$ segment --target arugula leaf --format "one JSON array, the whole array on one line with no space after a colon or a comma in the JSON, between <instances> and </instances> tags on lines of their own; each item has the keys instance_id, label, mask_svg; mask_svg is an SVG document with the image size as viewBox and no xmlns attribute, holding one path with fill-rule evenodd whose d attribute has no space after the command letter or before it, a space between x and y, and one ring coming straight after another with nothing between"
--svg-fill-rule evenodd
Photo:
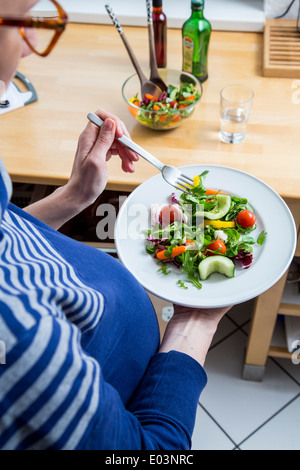
<instances>
[{"instance_id":1,"label":"arugula leaf","mask_svg":"<svg viewBox=\"0 0 300 470\"><path fill-rule=\"evenodd\" d=\"M167 275L171 273L171 269L169 268L168 267L166 263L159 263L157 264L161 264L161 268L157 270L159 271L157 272L160 272L165 275Z\"/></svg>"},{"instance_id":2,"label":"arugula leaf","mask_svg":"<svg viewBox=\"0 0 300 470\"><path fill-rule=\"evenodd\" d=\"M151 230L147 229L143 230L140 232L142 233L147 237L151 234Z\"/></svg>"},{"instance_id":3,"label":"arugula leaf","mask_svg":"<svg viewBox=\"0 0 300 470\"><path fill-rule=\"evenodd\" d=\"M264 243L267 233L268 232L262 231L258 237L257 240L257 244L262 245Z\"/></svg>"},{"instance_id":4,"label":"arugula leaf","mask_svg":"<svg viewBox=\"0 0 300 470\"><path fill-rule=\"evenodd\" d=\"M244 236L243 238L243 242L247 243L248 244L255 244L255 241L253 237L249 236Z\"/></svg>"},{"instance_id":5,"label":"arugula leaf","mask_svg":"<svg viewBox=\"0 0 300 470\"><path fill-rule=\"evenodd\" d=\"M171 246L166 247L166 250L164 254L167 258L172 258L173 246L174 245L169 245Z\"/></svg>"},{"instance_id":6,"label":"arugula leaf","mask_svg":"<svg viewBox=\"0 0 300 470\"><path fill-rule=\"evenodd\" d=\"M235 228L232 228L228 229L223 229L224 233L226 233L228 237L228 242L230 245L238 243L238 242L240 238L240 233Z\"/></svg>"},{"instance_id":7,"label":"arugula leaf","mask_svg":"<svg viewBox=\"0 0 300 470\"><path fill-rule=\"evenodd\" d=\"M241 227L237 222L236 220L235 222L237 227L240 232L246 235L247 234L253 231L257 228L257 226L255 223L253 226L245 228Z\"/></svg>"},{"instance_id":8,"label":"arugula leaf","mask_svg":"<svg viewBox=\"0 0 300 470\"><path fill-rule=\"evenodd\" d=\"M231 197L231 204L230 208L225 217L224 220L228 221L234 219L240 211L245 210L250 210L252 209L248 202L247 198L243 198Z\"/></svg>"},{"instance_id":9,"label":"arugula leaf","mask_svg":"<svg viewBox=\"0 0 300 470\"><path fill-rule=\"evenodd\" d=\"M187 285L186 287L185 284L180 280L178 280L177 285L178 283L179 287L186 289L188 289Z\"/></svg>"},{"instance_id":10,"label":"arugula leaf","mask_svg":"<svg viewBox=\"0 0 300 470\"><path fill-rule=\"evenodd\" d=\"M252 253L253 249L252 245L256 243L253 237L246 235L241 238L240 233L235 229L224 229L224 232L227 234L228 238L226 245L227 248L226 253L226 257L233 257L237 255L239 251L243 250L248 253Z\"/></svg>"},{"instance_id":11,"label":"arugula leaf","mask_svg":"<svg viewBox=\"0 0 300 470\"><path fill-rule=\"evenodd\" d=\"M246 252L251 253L253 252L253 249L252 244L250 244L242 242L237 245L238 249L238 251L242 250Z\"/></svg>"},{"instance_id":12,"label":"arugula leaf","mask_svg":"<svg viewBox=\"0 0 300 470\"><path fill-rule=\"evenodd\" d=\"M149 254L151 254L155 253L156 249L156 246L151 243L149 243L148 245L147 243L146 250Z\"/></svg>"},{"instance_id":13,"label":"arugula leaf","mask_svg":"<svg viewBox=\"0 0 300 470\"><path fill-rule=\"evenodd\" d=\"M183 269L182 270L186 275L187 276L187 280L191 282L196 288L201 289L202 285L199 281L198 265L195 264L195 260L197 259L197 255L194 257L191 256L191 251L187 251L181 255Z\"/></svg>"},{"instance_id":14,"label":"arugula leaf","mask_svg":"<svg viewBox=\"0 0 300 470\"><path fill-rule=\"evenodd\" d=\"M199 200L198 197L193 195L192 193L194 193L193 188L189 194L183 193L180 198L181 199L183 200L185 204L193 203L198 204L199 204Z\"/></svg>"}]
</instances>

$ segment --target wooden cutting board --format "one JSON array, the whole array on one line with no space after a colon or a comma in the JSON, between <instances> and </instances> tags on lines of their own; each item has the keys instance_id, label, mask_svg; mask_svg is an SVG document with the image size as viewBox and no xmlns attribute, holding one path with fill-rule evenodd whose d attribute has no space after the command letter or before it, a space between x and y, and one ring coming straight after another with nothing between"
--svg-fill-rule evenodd
<instances>
[{"instance_id":1,"label":"wooden cutting board","mask_svg":"<svg viewBox=\"0 0 300 470\"><path fill-rule=\"evenodd\" d=\"M275 19L267 18L266 21L264 31L264 62L263 66L264 72L264 76L272 77L300 78L300 34L297 30L296 23L297 19Z\"/></svg>"}]
</instances>

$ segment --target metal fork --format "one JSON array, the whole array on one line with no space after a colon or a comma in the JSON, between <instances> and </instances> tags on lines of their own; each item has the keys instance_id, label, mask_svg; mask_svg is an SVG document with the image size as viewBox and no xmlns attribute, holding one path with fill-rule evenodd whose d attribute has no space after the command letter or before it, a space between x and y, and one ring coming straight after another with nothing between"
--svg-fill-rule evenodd
<instances>
[{"instance_id":1,"label":"metal fork","mask_svg":"<svg viewBox=\"0 0 300 470\"><path fill-rule=\"evenodd\" d=\"M127 147L131 149L157 168L161 173L165 181L177 189L186 193L189 193L191 187L194 187L193 179L183 174L176 168L172 166L164 164L144 149L124 135L120 138L117 139ZM89 113L87 117L92 122L97 126L101 127L103 123L103 120L93 113Z\"/></svg>"}]
</instances>

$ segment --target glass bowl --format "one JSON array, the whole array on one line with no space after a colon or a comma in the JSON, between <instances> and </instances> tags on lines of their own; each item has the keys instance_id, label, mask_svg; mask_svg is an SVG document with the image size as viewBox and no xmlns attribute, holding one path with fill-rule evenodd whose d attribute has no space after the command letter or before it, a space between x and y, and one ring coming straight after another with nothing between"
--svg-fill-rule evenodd
<instances>
[{"instance_id":1,"label":"glass bowl","mask_svg":"<svg viewBox=\"0 0 300 470\"><path fill-rule=\"evenodd\" d=\"M122 89L122 95L129 111L136 121L149 128L157 130L167 130L175 128L179 126L191 116L200 100L203 92L202 86L196 77L188 73L170 69L160 69L159 72L162 78L171 91L173 86L179 89L181 85L191 84L196 91L200 94L199 98L189 103L183 97L180 104L171 103L171 97L170 99L169 108L156 110L150 110L142 108L138 105L144 101L148 102L141 95L141 88L139 79L136 73L132 75L124 82ZM144 74L150 77L149 71Z\"/></svg>"}]
</instances>

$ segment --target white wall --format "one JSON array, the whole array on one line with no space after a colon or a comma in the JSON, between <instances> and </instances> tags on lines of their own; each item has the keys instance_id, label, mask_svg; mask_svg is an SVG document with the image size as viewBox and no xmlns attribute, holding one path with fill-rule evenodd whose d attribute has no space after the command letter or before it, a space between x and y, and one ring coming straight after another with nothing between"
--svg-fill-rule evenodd
<instances>
[{"instance_id":1,"label":"white wall","mask_svg":"<svg viewBox=\"0 0 300 470\"><path fill-rule=\"evenodd\" d=\"M274 0L264 0L265 4L264 6L265 10L265 13L266 17L274 17L282 15L286 10L291 3L292 0L280 0L282 1ZM299 3L300 0L295 0L295 1L289 12L284 18L297 18Z\"/></svg>"},{"instance_id":2,"label":"white wall","mask_svg":"<svg viewBox=\"0 0 300 470\"><path fill-rule=\"evenodd\" d=\"M142 26L146 26L146 0L140 0L96 0L59 0L68 13L71 21L76 22L111 24L111 20L108 16L104 6L107 2L110 4L119 20L123 26L129 25ZM265 18L263 4L263 0L206 0L205 12L205 16L211 21L213 29L218 30L253 31L263 31ZM164 9L167 15L169 28L180 28L185 20L190 16L191 8L191 0L163 0ZM43 9L47 11L47 5L50 0L40 0L36 7L37 14L43 14Z\"/></svg>"}]
</instances>

